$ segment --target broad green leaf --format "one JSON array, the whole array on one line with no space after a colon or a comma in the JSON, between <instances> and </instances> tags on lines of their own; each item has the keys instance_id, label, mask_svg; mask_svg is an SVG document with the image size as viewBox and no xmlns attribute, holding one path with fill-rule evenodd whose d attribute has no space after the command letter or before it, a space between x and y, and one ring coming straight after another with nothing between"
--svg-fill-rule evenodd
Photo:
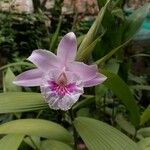
<instances>
[{"instance_id":1,"label":"broad green leaf","mask_svg":"<svg viewBox=\"0 0 150 150\"><path fill-rule=\"evenodd\" d=\"M0 150L18 150L19 147L24 137L24 135L21 135L17 134L19 135L15 134L9 134L5 136L1 139L0 140Z\"/></svg>"},{"instance_id":2,"label":"broad green leaf","mask_svg":"<svg viewBox=\"0 0 150 150\"><path fill-rule=\"evenodd\" d=\"M139 129L137 133L142 135L144 137L150 137L150 127L147 127Z\"/></svg>"},{"instance_id":3,"label":"broad green leaf","mask_svg":"<svg viewBox=\"0 0 150 150\"><path fill-rule=\"evenodd\" d=\"M47 105L44 101L40 93L24 92L8 92L6 93L0 93L0 114L4 113L8 113L21 112L32 111L46 108L47 106Z\"/></svg>"},{"instance_id":4,"label":"broad green leaf","mask_svg":"<svg viewBox=\"0 0 150 150\"><path fill-rule=\"evenodd\" d=\"M13 80L15 79L15 75L14 74L10 68L7 68L7 70L3 80L3 91L6 92L14 92L21 91L21 88L20 87L15 85L14 83L13 85Z\"/></svg>"},{"instance_id":5,"label":"broad green leaf","mask_svg":"<svg viewBox=\"0 0 150 150\"><path fill-rule=\"evenodd\" d=\"M150 137L146 138L145 138L141 140L137 143L138 145L141 149L142 150L150 150Z\"/></svg>"},{"instance_id":6,"label":"broad green leaf","mask_svg":"<svg viewBox=\"0 0 150 150\"><path fill-rule=\"evenodd\" d=\"M84 117L79 117L75 119L74 124L76 129L81 137L85 143L89 150L139 150L136 144L128 137L115 128L103 122L97 120Z\"/></svg>"},{"instance_id":7,"label":"broad green leaf","mask_svg":"<svg viewBox=\"0 0 150 150\"><path fill-rule=\"evenodd\" d=\"M0 125L0 134L22 134L32 136L36 136L58 140L69 143L72 142L73 138L71 134L64 128L58 124L55 123L50 121L39 119L21 119L19 120L11 121Z\"/></svg>"},{"instance_id":8,"label":"broad green leaf","mask_svg":"<svg viewBox=\"0 0 150 150\"><path fill-rule=\"evenodd\" d=\"M143 23L143 22L146 17L148 13L150 8L150 4L148 3L146 3L146 4L135 11L128 17L127 18L125 24L124 39L124 41L126 41L134 36L140 28Z\"/></svg>"},{"instance_id":9,"label":"broad green leaf","mask_svg":"<svg viewBox=\"0 0 150 150\"><path fill-rule=\"evenodd\" d=\"M104 14L110 1L109 1L104 5L106 6L102 7L95 21L90 29L83 40L79 47L77 54L77 60L80 56L81 52L85 51L90 44L91 46L91 42L92 44L102 33L102 27L101 23L103 19Z\"/></svg>"},{"instance_id":10,"label":"broad green leaf","mask_svg":"<svg viewBox=\"0 0 150 150\"><path fill-rule=\"evenodd\" d=\"M70 146L64 143L58 141L52 140L46 140L42 142L41 145L41 149L39 150L73 150Z\"/></svg>"},{"instance_id":11,"label":"broad green leaf","mask_svg":"<svg viewBox=\"0 0 150 150\"><path fill-rule=\"evenodd\" d=\"M140 125L142 125L148 121L150 120L150 104L145 110L141 116L141 118Z\"/></svg>"},{"instance_id":12,"label":"broad green leaf","mask_svg":"<svg viewBox=\"0 0 150 150\"><path fill-rule=\"evenodd\" d=\"M135 99L130 90L128 86L119 76L115 74L105 70L101 70L101 74L102 72L106 77L107 75L107 79L104 83L104 85L113 91L114 93L119 99L126 107L130 114L130 118L133 125L136 127L139 125L140 121L140 115L138 106Z\"/></svg>"}]
</instances>

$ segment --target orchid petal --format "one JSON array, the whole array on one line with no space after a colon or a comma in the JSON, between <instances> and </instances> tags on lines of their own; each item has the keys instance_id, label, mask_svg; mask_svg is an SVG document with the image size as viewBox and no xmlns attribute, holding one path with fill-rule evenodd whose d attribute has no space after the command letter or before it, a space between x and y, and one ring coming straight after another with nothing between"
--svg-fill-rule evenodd
<instances>
[{"instance_id":1,"label":"orchid petal","mask_svg":"<svg viewBox=\"0 0 150 150\"><path fill-rule=\"evenodd\" d=\"M95 77L92 79L84 82L84 87L89 87L97 85L102 83L108 78L102 74L98 73L97 73Z\"/></svg>"},{"instance_id":2,"label":"orchid petal","mask_svg":"<svg viewBox=\"0 0 150 150\"><path fill-rule=\"evenodd\" d=\"M29 86L39 86L41 83L43 72L41 70L37 69L31 69L33 70L29 70L24 72L17 76L13 82L15 84L21 86L26 86L24 87Z\"/></svg>"},{"instance_id":3,"label":"orchid petal","mask_svg":"<svg viewBox=\"0 0 150 150\"><path fill-rule=\"evenodd\" d=\"M67 62L74 61L76 56L77 47L77 43L75 34L73 32L69 32L71 33L66 34L60 42L58 46L57 53L57 55L61 61L65 64Z\"/></svg>"},{"instance_id":4,"label":"orchid petal","mask_svg":"<svg viewBox=\"0 0 150 150\"><path fill-rule=\"evenodd\" d=\"M78 76L79 76L82 81L87 81L94 78L97 72L97 66L95 65L87 65L81 62L71 62L73 63L68 63L67 68L68 70L74 73Z\"/></svg>"},{"instance_id":5,"label":"orchid petal","mask_svg":"<svg viewBox=\"0 0 150 150\"><path fill-rule=\"evenodd\" d=\"M58 67L60 63L60 62L55 54L52 53L52 52L40 49L38 50L34 50L31 55L32 56L28 57L28 60L35 64L38 68L44 71L44 72L47 71L52 67Z\"/></svg>"}]
</instances>

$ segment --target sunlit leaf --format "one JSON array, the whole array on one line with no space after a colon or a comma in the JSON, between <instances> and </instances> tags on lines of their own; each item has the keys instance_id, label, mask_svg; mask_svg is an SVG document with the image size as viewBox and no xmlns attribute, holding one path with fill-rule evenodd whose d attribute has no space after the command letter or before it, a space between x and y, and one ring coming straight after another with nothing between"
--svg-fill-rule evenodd
<instances>
[{"instance_id":1,"label":"sunlit leaf","mask_svg":"<svg viewBox=\"0 0 150 150\"><path fill-rule=\"evenodd\" d=\"M5 93L1 93L0 96L0 113L5 113L20 112L31 111L36 110L43 109L47 107L47 105L44 101L40 93L24 92L9 92Z\"/></svg>"},{"instance_id":2,"label":"sunlit leaf","mask_svg":"<svg viewBox=\"0 0 150 150\"><path fill-rule=\"evenodd\" d=\"M24 138L24 142L28 144L28 145L34 149L38 149L36 148L40 149L40 143L41 145L40 137L36 136L26 136L28 137Z\"/></svg>"},{"instance_id":3,"label":"sunlit leaf","mask_svg":"<svg viewBox=\"0 0 150 150\"><path fill-rule=\"evenodd\" d=\"M58 141L52 140L46 140L42 142L41 145L41 149L39 150L73 150L70 146L64 143Z\"/></svg>"},{"instance_id":4,"label":"sunlit leaf","mask_svg":"<svg viewBox=\"0 0 150 150\"><path fill-rule=\"evenodd\" d=\"M139 129L137 133L142 135L144 137L150 137L150 127L147 127Z\"/></svg>"},{"instance_id":5,"label":"sunlit leaf","mask_svg":"<svg viewBox=\"0 0 150 150\"><path fill-rule=\"evenodd\" d=\"M103 36L103 34L99 37L88 46L86 47L84 51L81 51L80 55L77 56L77 60L79 61L83 61L87 59L88 57L92 52L98 41L100 41L102 36Z\"/></svg>"},{"instance_id":6,"label":"sunlit leaf","mask_svg":"<svg viewBox=\"0 0 150 150\"><path fill-rule=\"evenodd\" d=\"M10 68L8 68L4 77L3 82L3 91L6 92L14 92L21 91L21 88L20 87L15 85L14 83L13 85L13 80L15 79L15 75L14 74Z\"/></svg>"},{"instance_id":7,"label":"sunlit leaf","mask_svg":"<svg viewBox=\"0 0 150 150\"><path fill-rule=\"evenodd\" d=\"M105 123L97 120L84 117L79 117L75 119L74 124L76 129L81 137L85 143L89 150L138 150L136 143L135 143L129 138L124 134L120 132L120 131Z\"/></svg>"},{"instance_id":8,"label":"sunlit leaf","mask_svg":"<svg viewBox=\"0 0 150 150\"><path fill-rule=\"evenodd\" d=\"M12 121L0 125L0 134L21 134L33 136L37 136L47 138L58 140L69 143L72 142L73 138L71 134L64 128L58 124L55 123L50 121L39 119L22 119L18 120Z\"/></svg>"},{"instance_id":9,"label":"sunlit leaf","mask_svg":"<svg viewBox=\"0 0 150 150\"><path fill-rule=\"evenodd\" d=\"M104 83L104 85L113 91L114 93L119 99L126 107L127 109L130 113L130 118L133 125L137 127L138 126L140 122L140 118L139 109L135 99L130 90L128 86L119 76L115 74L105 70L101 70L102 73L108 77L108 78Z\"/></svg>"},{"instance_id":10,"label":"sunlit leaf","mask_svg":"<svg viewBox=\"0 0 150 150\"><path fill-rule=\"evenodd\" d=\"M103 34L102 26L101 23L103 19L104 14L108 5L110 1L109 1L104 5L106 6L102 7L95 21L90 29L83 40L79 47L77 54L77 59L79 58L81 53L83 53L83 51L85 51L90 44L91 46L91 42L92 43L102 34Z\"/></svg>"},{"instance_id":11,"label":"sunlit leaf","mask_svg":"<svg viewBox=\"0 0 150 150\"><path fill-rule=\"evenodd\" d=\"M148 121L150 120L150 104L145 110L141 116L141 119L140 124L142 125Z\"/></svg>"},{"instance_id":12,"label":"sunlit leaf","mask_svg":"<svg viewBox=\"0 0 150 150\"><path fill-rule=\"evenodd\" d=\"M122 19L123 21L125 19L123 10L119 8L116 8L112 10L112 15L116 16Z\"/></svg>"},{"instance_id":13,"label":"sunlit leaf","mask_svg":"<svg viewBox=\"0 0 150 150\"><path fill-rule=\"evenodd\" d=\"M137 143L141 149L142 150L150 150L150 137L146 138L145 138L141 140Z\"/></svg>"},{"instance_id":14,"label":"sunlit leaf","mask_svg":"<svg viewBox=\"0 0 150 150\"><path fill-rule=\"evenodd\" d=\"M19 147L23 139L24 135L13 134L9 134L5 136L1 139L0 140L0 150L18 150Z\"/></svg>"}]
</instances>

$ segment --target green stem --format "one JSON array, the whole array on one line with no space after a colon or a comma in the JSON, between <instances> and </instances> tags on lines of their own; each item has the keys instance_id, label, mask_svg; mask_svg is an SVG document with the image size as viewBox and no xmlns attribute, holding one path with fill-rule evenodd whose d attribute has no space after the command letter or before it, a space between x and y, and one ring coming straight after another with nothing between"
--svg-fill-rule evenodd
<instances>
[{"instance_id":1,"label":"green stem","mask_svg":"<svg viewBox=\"0 0 150 150\"><path fill-rule=\"evenodd\" d=\"M135 129L135 134L134 132L133 140L135 140L137 135L137 129Z\"/></svg>"},{"instance_id":2,"label":"green stem","mask_svg":"<svg viewBox=\"0 0 150 150\"><path fill-rule=\"evenodd\" d=\"M32 63L22 62L17 62L15 63L7 64L7 65L0 67L0 71L9 67L20 66L21 65L33 67L35 65L30 64Z\"/></svg>"},{"instance_id":3,"label":"green stem","mask_svg":"<svg viewBox=\"0 0 150 150\"><path fill-rule=\"evenodd\" d=\"M74 146L75 150L77 150L77 141L78 135L73 123L74 119L74 114L71 108L69 111L69 114L71 119L71 123L73 128L73 132L74 142Z\"/></svg>"},{"instance_id":4,"label":"green stem","mask_svg":"<svg viewBox=\"0 0 150 150\"><path fill-rule=\"evenodd\" d=\"M36 150L40 150L31 137L29 136L30 141L31 141L34 146Z\"/></svg>"},{"instance_id":5,"label":"green stem","mask_svg":"<svg viewBox=\"0 0 150 150\"><path fill-rule=\"evenodd\" d=\"M112 125L114 125L115 117L115 100L113 98L113 102L112 115Z\"/></svg>"}]
</instances>

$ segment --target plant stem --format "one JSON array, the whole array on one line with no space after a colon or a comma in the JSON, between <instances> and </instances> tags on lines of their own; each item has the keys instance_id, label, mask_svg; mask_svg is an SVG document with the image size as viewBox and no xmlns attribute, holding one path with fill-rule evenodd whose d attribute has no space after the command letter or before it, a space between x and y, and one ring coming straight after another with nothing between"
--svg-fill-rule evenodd
<instances>
[{"instance_id":1,"label":"plant stem","mask_svg":"<svg viewBox=\"0 0 150 150\"><path fill-rule=\"evenodd\" d=\"M77 150L77 141L78 135L73 123L74 119L74 114L71 108L69 111L69 114L71 119L71 123L73 128L73 132L74 142L74 146L75 150Z\"/></svg>"},{"instance_id":2,"label":"plant stem","mask_svg":"<svg viewBox=\"0 0 150 150\"><path fill-rule=\"evenodd\" d=\"M112 108L113 106L112 111L112 125L114 125L115 117L115 100L113 98L113 104Z\"/></svg>"},{"instance_id":3,"label":"plant stem","mask_svg":"<svg viewBox=\"0 0 150 150\"><path fill-rule=\"evenodd\" d=\"M137 135L137 129L135 129L135 134L134 132L133 140L135 140Z\"/></svg>"},{"instance_id":4,"label":"plant stem","mask_svg":"<svg viewBox=\"0 0 150 150\"><path fill-rule=\"evenodd\" d=\"M30 140L35 147L36 150L40 150L33 140L30 136L28 136Z\"/></svg>"}]
</instances>

